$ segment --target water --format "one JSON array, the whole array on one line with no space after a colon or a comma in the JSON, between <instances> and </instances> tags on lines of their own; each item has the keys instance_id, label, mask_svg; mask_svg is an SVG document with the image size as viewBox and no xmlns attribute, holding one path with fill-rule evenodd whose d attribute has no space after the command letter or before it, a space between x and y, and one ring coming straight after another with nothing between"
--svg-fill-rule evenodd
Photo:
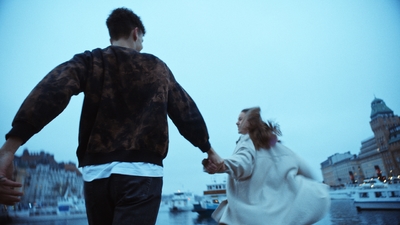
<instances>
[{"instance_id":1,"label":"water","mask_svg":"<svg viewBox=\"0 0 400 225\"><path fill-rule=\"evenodd\" d=\"M392 210L388 211L384 210L370 210L358 212L353 205L352 200L332 200L330 212L320 221L315 225L367 225L371 224L376 225L400 225L400 210ZM202 218L197 213L191 212L184 212L174 213L170 212L166 206L161 206L156 225L216 225L217 223L210 218ZM68 220L58 221L38 222L8 223L11 225L87 225L86 219L80 219L76 220Z\"/></svg>"},{"instance_id":2,"label":"water","mask_svg":"<svg viewBox=\"0 0 400 225\"><path fill-rule=\"evenodd\" d=\"M367 225L371 224L376 225L400 225L400 210L363 210L358 212L354 206L352 200L332 200L331 208L329 213L320 221L315 224L320 225Z\"/></svg>"}]
</instances>

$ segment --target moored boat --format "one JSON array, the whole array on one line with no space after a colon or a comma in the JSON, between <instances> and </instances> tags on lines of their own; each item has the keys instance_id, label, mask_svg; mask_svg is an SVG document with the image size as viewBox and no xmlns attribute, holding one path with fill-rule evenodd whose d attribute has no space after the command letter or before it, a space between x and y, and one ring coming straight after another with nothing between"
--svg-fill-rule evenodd
<instances>
[{"instance_id":1,"label":"moored boat","mask_svg":"<svg viewBox=\"0 0 400 225\"><path fill-rule=\"evenodd\" d=\"M14 222L23 221L41 221L60 220L81 219L87 217L86 212L85 201L81 198L77 198L70 197L66 198L60 198L57 202L57 206L33 206L27 209L19 209L16 207L11 206L7 208L7 213L10 220Z\"/></svg>"},{"instance_id":2,"label":"moored boat","mask_svg":"<svg viewBox=\"0 0 400 225\"><path fill-rule=\"evenodd\" d=\"M355 192L354 190L344 189L341 189L337 190L331 190L329 191L330 197L333 201L334 200L353 199L354 197Z\"/></svg>"},{"instance_id":3,"label":"moored boat","mask_svg":"<svg viewBox=\"0 0 400 225\"><path fill-rule=\"evenodd\" d=\"M82 212L78 213L65 213L59 214L58 211L57 207L50 207L46 208L40 209L35 209L16 211L10 211L8 214L9 219L14 222L33 221L43 221L60 220L64 220L79 219L86 218L86 213Z\"/></svg>"},{"instance_id":4,"label":"moored boat","mask_svg":"<svg viewBox=\"0 0 400 225\"><path fill-rule=\"evenodd\" d=\"M178 191L174 193L168 204L169 204L169 207L170 211L190 211L193 209L193 205L195 202L195 197L193 193L189 192L182 191L178 190Z\"/></svg>"},{"instance_id":5,"label":"moored boat","mask_svg":"<svg viewBox=\"0 0 400 225\"><path fill-rule=\"evenodd\" d=\"M196 212L200 215L205 216L210 216L220 203L227 198L226 193L226 183L213 183L215 184L211 184L207 185L207 189L203 192L203 199L196 204L194 204L194 209L191 211Z\"/></svg>"},{"instance_id":6,"label":"moored boat","mask_svg":"<svg viewBox=\"0 0 400 225\"><path fill-rule=\"evenodd\" d=\"M57 204L57 213L58 215L65 214L86 214L86 210L85 201L83 198L71 197L65 197L63 198L59 198Z\"/></svg>"},{"instance_id":7,"label":"moored boat","mask_svg":"<svg viewBox=\"0 0 400 225\"><path fill-rule=\"evenodd\" d=\"M354 196L354 204L357 210L368 209L391 209L400 210L400 185L389 185L385 187L373 188L366 188L368 189L363 188L357 189Z\"/></svg>"},{"instance_id":8,"label":"moored boat","mask_svg":"<svg viewBox=\"0 0 400 225\"><path fill-rule=\"evenodd\" d=\"M358 185L354 185L350 184L349 185L338 187L332 187L329 192L331 200L335 200L354 199L354 197L355 193L358 188Z\"/></svg>"}]
</instances>

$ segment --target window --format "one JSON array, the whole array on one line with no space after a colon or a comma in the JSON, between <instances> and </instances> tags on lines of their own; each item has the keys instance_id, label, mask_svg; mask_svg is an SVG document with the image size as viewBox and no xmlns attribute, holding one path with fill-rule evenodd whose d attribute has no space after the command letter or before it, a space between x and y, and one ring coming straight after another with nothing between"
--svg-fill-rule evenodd
<instances>
[{"instance_id":1,"label":"window","mask_svg":"<svg viewBox=\"0 0 400 225\"><path fill-rule=\"evenodd\" d=\"M384 192L373 192L375 193L375 197L378 198L386 198L386 193Z\"/></svg>"},{"instance_id":2,"label":"window","mask_svg":"<svg viewBox=\"0 0 400 225\"><path fill-rule=\"evenodd\" d=\"M359 194L360 198L368 198L368 193L366 192L360 192Z\"/></svg>"},{"instance_id":3,"label":"window","mask_svg":"<svg viewBox=\"0 0 400 225\"><path fill-rule=\"evenodd\" d=\"M390 192L389 193L389 197L400 197L400 191L392 191Z\"/></svg>"}]
</instances>

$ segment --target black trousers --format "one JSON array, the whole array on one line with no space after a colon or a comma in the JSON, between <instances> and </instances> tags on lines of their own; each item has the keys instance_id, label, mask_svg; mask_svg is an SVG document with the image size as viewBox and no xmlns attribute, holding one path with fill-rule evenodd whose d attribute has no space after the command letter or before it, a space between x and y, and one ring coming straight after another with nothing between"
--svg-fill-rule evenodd
<instances>
[{"instance_id":1,"label":"black trousers","mask_svg":"<svg viewBox=\"0 0 400 225\"><path fill-rule=\"evenodd\" d=\"M84 183L84 189L88 221L89 225L155 225L160 205L163 181L163 177L144 177L113 174L108 178L100 179Z\"/></svg>"}]
</instances>

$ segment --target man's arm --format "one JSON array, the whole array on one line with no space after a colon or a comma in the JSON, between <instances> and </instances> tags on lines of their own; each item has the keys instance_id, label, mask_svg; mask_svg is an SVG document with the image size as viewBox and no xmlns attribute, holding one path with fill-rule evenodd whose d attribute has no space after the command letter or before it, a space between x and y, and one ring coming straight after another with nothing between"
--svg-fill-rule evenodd
<instances>
[{"instance_id":1,"label":"man's arm","mask_svg":"<svg viewBox=\"0 0 400 225\"><path fill-rule=\"evenodd\" d=\"M203 152L207 152L211 151L208 156L213 158L215 157L215 153L211 147L211 145L209 142L209 136L206 124L196 104L189 94L185 91L175 79L172 73L164 63L164 69L168 74L168 100L167 107L168 115L179 131L180 134L187 140L196 147L197 147Z\"/></svg>"},{"instance_id":2,"label":"man's arm","mask_svg":"<svg viewBox=\"0 0 400 225\"><path fill-rule=\"evenodd\" d=\"M184 137L195 146L199 148L202 152L206 152L208 156L207 160L209 163L208 170L214 173L220 169L223 164L223 160L215 151L211 146L206 124L198 108L194 101L190 96L179 84L175 79L172 73L164 63L166 69L169 74L170 84L169 82L168 101L168 114L182 136Z\"/></svg>"},{"instance_id":3,"label":"man's arm","mask_svg":"<svg viewBox=\"0 0 400 225\"><path fill-rule=\"evenodd\" d=\"M88 54L78 54L72 59L59 65L49 72L34 88L24 100L16 114L12 122L12 128L9 133L6 134L6 140L11 136L17 136L22 139L22 145L42 129L62 112L67 106L72 96L78 94L83 91L82 87L85 81L85 77L89 69L87 68L90 60L84 57Z\"/></svg>"},{"instance_id":4,"label":"man's arm","mask_svg":"<svg viewBox=\"0 0 400 225\"><path fill-rule=\"evenodd\" d=\"M22 186L21 183L15 182L12 180L13 168L14 170L13 163L14 155L23 141L19 138L14 136L10 136L3 145L0 150L0 204L11 205L15 204L15 203L20 201L19 197L23 195L23 193L14 189Z\"/></svg>"},{"instance_id":5,"label":"man's arm","mask_svg":"<svg viewBox=\"0 0 400 225\"><path fill-rule=\"evenodd\" d=\"M83 85L85 81L86 74L91 70L91 52L75 55L73 59L59 65L51 71L40 81L23 102L12 123L12 129L6 135L6 141L0 150L0 204L12 204L19 201L19 197L24 193L12 189L22 186L21 184L12 180L14 155L18 148L27 141L64 110L68 104L72 95L76 95L83 91Z\"/></svg>"}]
</instances>

